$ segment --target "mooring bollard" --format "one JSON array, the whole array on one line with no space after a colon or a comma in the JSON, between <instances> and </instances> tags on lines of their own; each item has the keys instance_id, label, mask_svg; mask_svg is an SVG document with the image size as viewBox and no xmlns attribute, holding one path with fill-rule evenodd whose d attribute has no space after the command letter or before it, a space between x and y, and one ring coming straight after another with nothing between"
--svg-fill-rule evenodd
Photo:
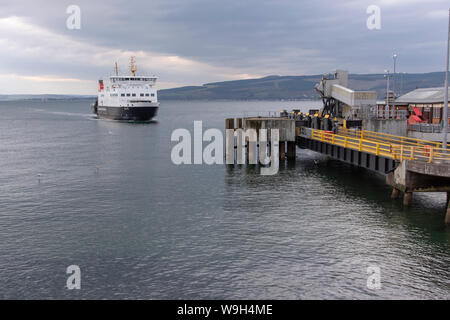
<instances>
[{"instance_id":1,"label":"mooring bollard","mask_svg":"<svg viewBox=\"0 0 450 320\"><path fill-rule=\"evenodd\" d=\"M225 120L225 129L234 129L234 118L228 118L226 119Z\"/></svg>"}]
</instances>

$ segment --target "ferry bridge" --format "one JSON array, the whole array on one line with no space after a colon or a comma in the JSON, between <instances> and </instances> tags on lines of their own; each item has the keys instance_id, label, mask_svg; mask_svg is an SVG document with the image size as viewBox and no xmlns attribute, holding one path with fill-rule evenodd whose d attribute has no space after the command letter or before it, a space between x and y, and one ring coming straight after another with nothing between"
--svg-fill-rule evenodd
<instances>
[{"instance_id":1,"label":"ferry bridge","mask_svg":"<svg viewBox=\"0 0 450 320\"><path fill-rule=\"evenodd\" d=\"M241 128L245 130L251 128L257 131L261 128L272 129L279 129L280 134L279 149L279 158L295 159L296 146L302 149L308 149L328 156L337 160L368 169L385 175L387 184L393 187L392 198L398 198L403 191L403 202L406 207L411 203L413 192L446 192L447 196L445 223L450 226L450 151L443 148L441 143L363 130L339 128L337 132L316 129L305 126L299 121L285 117L256 117L252 118L237 119L235 127L235 119L226 119L226 129L233 129Z\"/></svg>"}]
</instances>

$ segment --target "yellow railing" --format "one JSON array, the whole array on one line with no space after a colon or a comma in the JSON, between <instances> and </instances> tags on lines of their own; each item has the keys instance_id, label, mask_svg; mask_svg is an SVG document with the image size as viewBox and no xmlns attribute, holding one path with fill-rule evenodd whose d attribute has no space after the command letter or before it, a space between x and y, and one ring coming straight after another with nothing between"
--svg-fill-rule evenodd
<instances>
[{"instance_id":1,"label":"yellow railing","mask_svg":"<svg viewBox=\"0 0 450 320\"><path fill-rule=\"evenodd\" d=\"M399 143L391 143L388 141L395 140L391 138L386 142L365 138L366 132L360 131L361 135L349 135L335 134L327 131L305 128L301 128L303 129L310 130L311 139L320 141L339 146L369 153L389 158L400 161L405 160L413 160L429 162L450 162L450 149L448 152L440 147L436 147L431 144L422 144L427 141L422 140L416 142L416 143L409 141L405 144ZM306 133L302 129L301 133ZM392 137L398 137L396 136L389 135Z\"/></svg>"},{"instance_id":2,"label":"yellow railing","mask_svg":"<svg viewBox=\"0 0 450 320\"><path fill-rule=\"evenodd\" d=\"M442 148L442 143L438 142L431 141L401 136L394 135L383 133L364 130L357 130L353 129L339 128L338 134L346 136L359 137L364 139L377 141L386 143L407 145L418 146L424 146L429 145L438 148Z\"/></svg>"}]
</instances>

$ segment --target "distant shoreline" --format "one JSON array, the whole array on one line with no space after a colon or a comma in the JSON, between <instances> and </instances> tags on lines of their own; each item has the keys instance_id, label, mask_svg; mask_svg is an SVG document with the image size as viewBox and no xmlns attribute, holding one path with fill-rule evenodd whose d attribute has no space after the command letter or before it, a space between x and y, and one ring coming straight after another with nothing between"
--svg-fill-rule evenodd
<instances>
[{"instance_id":1,"label":"distant shoreline","mask_svg":"<svg viewBox=\"0 0 450 320\"><path fill-rule=\"evenodd\" d=\"M320 81L323 75L307 75L303 76L269 76L261 78L208 83L201 86L188 86L158 90L158 100L162 101L305 101L318 100L319 96L314 89L314 85ZM428 73L398 73L396 79L397 94L401 95L418 88L442 87L444 84L445 72L430 72ZM377 99L382 100L386 93L386 81L383 74L349 74L349 87L356 90L372 90L377 92ZM48 101L59 100L94 100L96 95L37 94L36 94L12 94L8 95L0 95L0 101L35 100L44 100Z\"/></svg>"},{"instance_id":2,"label":"distant shoreline","mask_svg":"<svg viewBox=\"0 0 450 320\"><path fill-rule=\"evenodd\" d=\"M23 101L53 101L84 100L92 100L96 98L96 96L74 95L50 95L44 94L28 95L18 94L16 95L0 95L0 102Z\"/></svg>"},{"instance_id":3,"label":"distant shoreline","mask_svg":"<svg viewBox=\"0 0 450 320\"><path fill-rule=\"evenodd\" d=\"M167 101L191 102L200 101L205 102L209 101L214 102L254 102L263 101L284 102L307 101L320 101L320 99L316 99L310 98L312 99L158 99L162 102ZM91 97L81 98L74 97L62 98L21 98L1 99L0 97L0 102L29 101L70 101L87 100L91 100L96 99L96 95Z\"/></svg>"}]
</instances>

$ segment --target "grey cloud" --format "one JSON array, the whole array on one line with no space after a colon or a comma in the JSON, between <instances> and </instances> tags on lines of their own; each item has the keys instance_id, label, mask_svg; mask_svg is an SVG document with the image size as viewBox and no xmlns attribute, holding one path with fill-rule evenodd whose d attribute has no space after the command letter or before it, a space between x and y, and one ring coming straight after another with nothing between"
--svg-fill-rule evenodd
<instances>
[{"instance_id":1,"label":"grey cloud","mask_svg":"<svg viewBox=\"0 0 450 320\"><path fill-rule=\"evenodd\" d=\"M5 1L1 4L0 17L16 16L25 17L30 23L89 44L126 50L140 50L176 56L220 67L236 69L248 74L313 74L326 72L338 67L345 67L357 73L381 71L392 64L391 55L393 51L399 52L399 68L408 72L420 72L443 70L447 20L439 12L448 8L448 2L439 0L408 3L404 1L343 1L239 0L216 1L212 0L94 1L77 1L82 10L82 30L70 31L65 28L67 2L55 1ZM31 60L21 60L12 56L3 56L0 52L0 58L7 58L10 66L33 74L51 73L56 70L65 76L76 74L81 77L92 77L103 73L105 66L94 67L45 61L37 65ZM382 30L370 31L366 28L366 7L372 4L379 4L381 8ZM176 82L181 78L185 81L193 81L194 76L178 75L174 72L166 73L162 71L167 81ZM202 74L196 83L220 80L220 75L206 77ZM1 70L8 70L7 66L0 66Z\"/></svg>"}]
</instances>

